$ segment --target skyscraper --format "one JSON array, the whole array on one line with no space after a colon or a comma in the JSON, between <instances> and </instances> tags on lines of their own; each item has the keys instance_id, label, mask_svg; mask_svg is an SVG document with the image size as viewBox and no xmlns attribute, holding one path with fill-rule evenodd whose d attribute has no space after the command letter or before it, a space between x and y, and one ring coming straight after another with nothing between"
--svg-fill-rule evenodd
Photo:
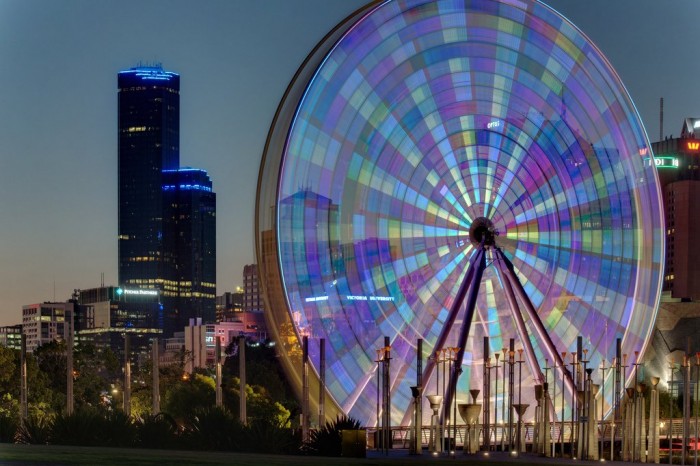
<instances>
[{"instance_id":1,"label":"skyscraper","mask_svg":"<svg viewBox=\"0 0 700 466\"><path fill-rule=\"evenodd\" d=\"M190 317L202 317L205 322L214 322L215 296L215 198L210 180L205 171L193 169L180 169L179 146L179 96L180 78L178 74L164 70L160 65L135 67L118 73L118 115L119 149L118 176L119 215L118 226L119 260L119 284L124 287L154 289L159 291L164 313L164 333L168 336L185 324Z\"/></svg>"},{"instance_id":2,"label":"skyscraper","mask_svg":"<svg viewBox=\"0 0 700 466\"><path fill-rule=\"evenodd\" d=\"M192 168L183 168L176 170L163 170L164 230L163 236L164 246L164 278L163 297L173 304L166 312L166 335L183 329L188 323L190 318L200 317L204 323L215 323L216 272L216 196L212 189L212 184L206 171Z\"/></svg>"}]
</instances>

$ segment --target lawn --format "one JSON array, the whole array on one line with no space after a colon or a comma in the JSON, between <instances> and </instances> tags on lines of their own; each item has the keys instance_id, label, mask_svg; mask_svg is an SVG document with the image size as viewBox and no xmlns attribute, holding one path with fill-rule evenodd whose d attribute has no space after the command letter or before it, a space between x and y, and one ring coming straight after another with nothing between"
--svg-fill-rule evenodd
<instances>
[{"instance_id":1,"label":"lawn","mask_svg":"<svg viewBox=\"0 0 700 466\"><path fill-rule=\"evenodd\" d=\"M409 456L403 451L394 451L388 458L371 451L366 459L249 454L229 452L217 452L87 447L48 445L26 445L0 444L0 463L4 466L26 465L37 466L50 466L97 465L101 466L192 465L279 466L349 465L358 466L400 466L408 463L416 466L440 463L457 464L470 464L476 462L491 466L522 464L530 466L561 464L561 460L540 458L528 455L516 460L503 458L501 462L496 456L488 460L472 456L466 457L459 453L456 460L445 458L433 458L426 453L420 457Z\"/></svg>"}]
</instances>

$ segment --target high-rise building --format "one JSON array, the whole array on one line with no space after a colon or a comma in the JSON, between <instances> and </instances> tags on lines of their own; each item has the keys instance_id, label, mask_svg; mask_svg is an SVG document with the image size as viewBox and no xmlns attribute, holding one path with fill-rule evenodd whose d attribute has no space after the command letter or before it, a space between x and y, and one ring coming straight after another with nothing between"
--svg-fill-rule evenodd
<instances>
[{"instance_id":1,"label":"high-rise building","mask_svg":"<svg viewBox=\"0 0 700 466\"><path fill-rule=\"evenodd\" d=\"M70 331L70 324L72 320L74 305L72 302L45 302L31 305L26 305L22 307L22 328L26 338L27 351L32 352L40 346L51 341L65 339Z\"/></svg>"},{"instance_id":2,"label":"high-rise building","mask_svg":"<svg viewBox=\"0 0 700 466\"><path fill-rule=\"evenodd\" d=\"M264 311L264 302L258 277L258 269L257 264L244 265L243 277L244 285L244 297L243 310L247 312L260 312Z\"/></svg>"},{"instance_id":3,"label":"high-rise building","mask_svg":"<svg viewBox=\"0 0 700 466\"><path fill-rule=\"evenodd\" d=\"M164 244L164 277L163 296L171 305L166 311L166 335L182 330L192 318L200 318L207 323L215 323L216 273L216 196L212 189L212 184L205 170L182 168L178 170L167 170L163 172L164 226L163 238Z\"/></svg>"},{"instance_id":4,"label":"high-rise building","mask_svg":"<svg viewBox=\"0 0 700 466\"><path fill-rule=\"evenodd\" d=\"M226 292L222 295L216 297L216 323L235 320L236 315L243 311L244 295L243 288L238 286L236 292Z\"/></svg>"},{"instance_id":5,"label":"high-rise building","mask_svg":"<svg viewBox=\"0 0 700 466\"><path fill-rule=\"evenodd\" d=\"M666 257L663 289L673 298L687 300L700 300L700 272L696 265L700 259L700 244L693 240L700 232L700 217L695 214L695 207L700 201L700 118L685 118L679 138L667 137L652 144L654 160L662 187L666 228Z\"/></svg>"},{"instance_id":6,"label":"high-rise building","mask_svg":"<svg viewBox=\"0 0 700 466\"><path fill-rule=\"evenodd\" d=\"M179 169L179 74L164 71L160 66L150 67L141 66L118 73L118 196L119 200L118 229L119 257L119 283L124 286L157 289L162 288L164 275L163 252L164 209L163 196L163 171Z\"/></svg>"},{"instance_id":7,"label":"high-rise building","mask_svg":"<svg viewBox=\"0 0 700 466\"><path fill-rule=\"evenodd\" d=\"M163 307L163 329L166 337L183 328L191 318L201 317L205 322L215 322L216 255L215 197L210 180L205 170L180 168L179 147L179 75L157 66L136 66L118 74L119 102L118 130L119 134L119 222L119 284L124 288L157 290Z\"/></svg>"},{"instance_id":8,"label":"high-rise building","mask_svg":"<svg viewBox=\"0 0 700 466\"><path fill-rule=\"evenodd\" d=\"M76 339L80 342L89 342L93 344L99 349L109 348L122 358L124 345L124 334L130 334L131 351L145 356L139 359L147 358L152 338L162 337L163 317L163 308L160 303L159 292L153 289L123 288L112 286L102 286L98 288L81 290L78 295L78 302L83 313L80 319L76 318ZM80 320L83 326L77 325Z\"/></svg>"}]
</instances>

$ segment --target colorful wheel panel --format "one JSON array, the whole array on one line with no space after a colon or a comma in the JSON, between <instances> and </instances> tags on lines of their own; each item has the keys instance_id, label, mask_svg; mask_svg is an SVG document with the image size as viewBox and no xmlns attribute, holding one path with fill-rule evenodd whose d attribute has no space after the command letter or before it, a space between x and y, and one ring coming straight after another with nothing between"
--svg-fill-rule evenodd
<instances>
[{"instance_id":1,"label":"colorful wheel panel","mask_svg":"<svg viewBox=\"0 0 700 466\"><path fill-rule=\"evenodd\" d=\"M426 355L432 351L475 249L468 236L472 221L483 216L492 221L499 233L497 242L510 260L557 348L570 352L581 335L593 368L613 358L616 338L622 338L624 353L643 351L654 323L661 285L663 234L660 194L654 167L643 164L650 151L643 125L620 79L600 51L566 19L540 2L509 0L379 1L357 12L321 43L302 67L282 103L268 139L258 199L258 255L273 323L291 355L300 335L327 340L327 390L340 409L369 426L376 423L377 375L376 352L388 335L392 343L391 382L393 423L402 422L411 405L410 386L416 384L415 342L422 337ZM459 384L457 400L466 400L469 388L480 388L483 365L482 338L488 336L494 353L518 335L494 266L486 268ZM546 364L543 343L530 336L541 366ZM318 370L318 347L311 344L311 361ZM448 341L455 343L461 319L460 315ZM423 393L435 392L435 380L430 380ZM523 389L524 403L532 399L532 390Z\"/></svg>"}]
</instances>

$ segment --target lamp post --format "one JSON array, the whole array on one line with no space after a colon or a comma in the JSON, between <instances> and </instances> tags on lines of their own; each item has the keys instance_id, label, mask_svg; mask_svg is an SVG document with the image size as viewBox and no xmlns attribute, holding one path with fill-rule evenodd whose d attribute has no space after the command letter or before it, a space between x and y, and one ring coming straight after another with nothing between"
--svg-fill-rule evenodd
<instances>
[{"instance_id":1,"label":"lamp post","mask_svg":"<svg viewBox=\"0 0 700 466\"><path fill-rule=\"evenodd\" d=\"M601 386L601 406L600 429L601 434L600 437L600 457L601 461L604 460L603 448L604 444L604 415L605 393L605 371L608 369L605 365L605 358L601 362L600 369L602 373ZM612 449L612 443L611 446Z\"/></svg>"},{"instance_id":2,"label":"lamp post","mask_svg":"<svg viewBox=\"0 0 700 466\"><path fill-rule=\"evenodd\" d=\"M549 421L549 416L545 414L549 413L549 406L545 403L547 403L547 396L544 396L543 400L543 412L542 425L543 431L541 435L543 439L551 439L551 435L545 435L545 431L550 432L551 428ZM548 364L548 358L545 358L545 365L544 369L545 377L543 388L544 388L544 394L548 396L548 388L549 384L548 379L548 374L551 369ZM552 448L543 441L543 454L547 455L547 450Z\"/></svg>"},{"instance_id":3,"label":"lamp post","mask_svg":"<svg viewBox=\"0 0 700 466\"><path fill-rule=\"evenodd\" d=\"M700 352L696 352L696 366L695 405L695 437L694 460L694 466L697 466L698 462L698 400L698 396L700 393Z\"/></svg>"},{"instance_id":4,"label":"lamp post","mask_svg":"<svg viewBox=\"0 0 700 466\"><path fill-rule=\"evenodd\" d=\"M494 401L494 434L495 432L494 439L495 449L497 449L497 445L498 441L497 437L498 431L498 371L500 366L499 363L500 353L496 352L495 355L496 362L495 367L496 371L495 390L496 395Z\"/></svg>"},{"instance_id":5,"label":"lamp post","mask_svg":"<svg viewBox=\"0 0 700 466\"><path fill-rule=\"evenodd\" d=\"M576 456L575 446L576 440L576 428L575 424L576 420L576 407L577 385L576 377L577 373L577 367L578 365L576 357L576 352L571 352L571 360L573 385L574 389L572 394L571 407L571 455L575 460Z\"/></svg>"},{"instance_id":6,"label":"lamp post","mask_svg":"<svg viewBox=\"0 0 700 466\"><path fill-rule=\"evenodd\" d=\"M614 403L613 410L613 414L611 422L610 447L610 461L614 461L614 447L615 435L616 423L618 419L617 415L618 411L617 401L616 384L618 383L617 379L620 372L617 370L619 362L617 357L613 357L612 362L610 368L612 375L612 380L613 402Z\"/></svg>"},{"instance_id":7,"label":"lamp post","mask_svg":"<svg viewBox=\"0 0 700 466\"><path fill-rule=\"evenodd\" d=\"M622 387L622 397L624 400L624 395L626 391L626 370L628 367L627 362L628 356L625 352L622 356L622 361L623 363L621 367L622 371L622 381L621 379ZM627 434L626 430L627 426L627 421L623 422L622 423L621 427L622 433L623 440Z\"/></svg>"},{"instance_id":8,"label":"lamp post","mask_svg":"<svg viewBox=\"0 0 700 466\"><path fill-rule=\"evenodd\" d=\"M502 361L503 365L503 391L502 404L501 437L501 451L505 451L504 440L505 442L505 435L506 409L506 365L507 361L506 360L508 349L504 347L502 349L503 357Z\"/></svg>"},{"instance_id":9,"label":"lamp post","mask_svg":"<svg viewBox=\"0 0 700 466\"><path fill-rule=\"evenodd\" d=\"M562 381L561 404L561 433L560 437L561 441L561 457L564 458L564 447L565 413L565 386L566 374L568 371L565 360L568 353L565 351L561 352L562 358Z\"/></svg>"},{"instance_id":10,"label":"lamp post","mask_svg":"<svg viewBox=\"0 0 700 466\"><path fill-rule=\"evenodd\" d=\"M523 349L519 347L518 352L518 375L519 379L518 390L518 405L522 407L521 393L522 395L522 374L523 354ZM517 451L519 456L522 449L522 440L521 436L522 428L522 422L521 415L519 412L518 417L518 429L517 440L518 444ZM523 412L522 408L518 408Z\"/></svg>"},{"instance_id":11,"label":"lamp post","mask_svg":"<svg viewBox=\"0 0 700 466\"><path fill-rule=\"evenodd\" d=\"M509 442L509 451L512 451L514 447L513 428L513 415L514 393L514 377L515 355L515 351L510 349L509 354L509 395L508 420Z\"/></svg>"},{"instance_id":12,"label":"lamp post","mask_svg":"<svg viewBox=\"0 0 700 466\"><path fill-rule=\"evenodd\" d=\"M454 458L456 454L457 430L457 386L458 378L461 373L461 367L457 367L458 362L457 359L457 354L461 348L458 347L451 347L450 350L451 352L453 388L454 397L453 402L453 416L452 420L453 430L452 450L451 451Z\"/></svg>"},{"instance_id":13,"label":"lamp post","mask_svg":"<svg viewBox=\"0 0 700 466\"><path fill-rule=\"evenodd\" d=\"M669 396L669 424L667 432L667 437L669 445L669 464L673 464L673 447L672 443L673 441L672 437L673 417L673 391L674 377L675 363L672 359L669 363L670 371Z\"/></svg>"},{"instance_id":14,"label":"lamp post","mask_svg":"<svg viewBox=\"0 0 700 466\"><path fill-rule=\"evenodd\" d=\"M380 394L382 385L381 378L381 366L383 359L383 355L384 349L380 348L375 350L378 358L374 361L377 363L377 381L376 385L377 389L376 404L376 442L375 447L378 451L381 448L380 443L381 443L380 436L380 423L381 425L380 416Z\"/></svg>"}]
</instances>

